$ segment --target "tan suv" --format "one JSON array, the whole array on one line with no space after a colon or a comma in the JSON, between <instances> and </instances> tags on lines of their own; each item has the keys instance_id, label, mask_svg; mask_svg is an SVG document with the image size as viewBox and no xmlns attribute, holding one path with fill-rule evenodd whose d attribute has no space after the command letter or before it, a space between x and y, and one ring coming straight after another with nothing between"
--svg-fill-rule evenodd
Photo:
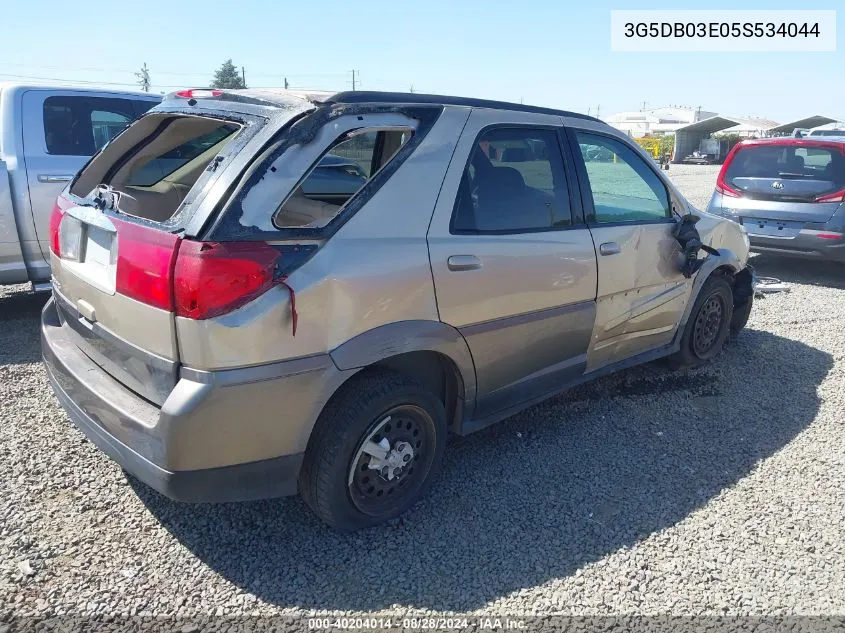
<instances>
[{"instance_id":1,"label":"tan suv","mask_svg":"<svg viewBox=\"0 0 845 633\"><path fill-rule=\"evenodd\" d=\"M319 516L337 529L355 529L398 516L425 494L441 465L447 434L476 431L574 385L618 369L666 356L685 365L716 356L731 331L743 327L752 303L747 240L739 224L704 213L697 225L703 243L717 249L690 278L681 273L684 258L673 232L691 208L639 147L598 119L562 111L454 97L356 92L326 95L260 91L187 90L174 93L109 143L60 195L50 223L54 296L43 311L43 354L55 392L78 428L134 476L171 498L190 501L231 501L300 493Z\"/></svg>"}]
</instances>

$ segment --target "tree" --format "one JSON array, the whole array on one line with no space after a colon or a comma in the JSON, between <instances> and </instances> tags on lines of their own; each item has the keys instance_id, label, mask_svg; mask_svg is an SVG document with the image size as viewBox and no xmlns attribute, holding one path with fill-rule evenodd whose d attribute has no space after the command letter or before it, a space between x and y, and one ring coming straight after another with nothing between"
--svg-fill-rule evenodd
<instances>
[{"instance_id":1,"label":"tree","mask_svg":"<svg viewBox=\"0 0 845 633\"><path fill-rule=\"evenodd\" d=\"M138 79L138 83L141 88L144 92L149 92L151 85L151 81L149 69L148 70L147 66L145 62L139 72L134 73Z\"/></svg>"},{"instance_id":2,"label":"tree","mask_svg":"<svg viewBox=\"0 0 845 633\"><path fill-rule=\"evenodd\" d=\"M227 59L215 73L214 77L211 84L211 88L230 89L237 89L246 88L245 83L241 74L233 63L231 59Z\"/></svg>"}]
</instances>

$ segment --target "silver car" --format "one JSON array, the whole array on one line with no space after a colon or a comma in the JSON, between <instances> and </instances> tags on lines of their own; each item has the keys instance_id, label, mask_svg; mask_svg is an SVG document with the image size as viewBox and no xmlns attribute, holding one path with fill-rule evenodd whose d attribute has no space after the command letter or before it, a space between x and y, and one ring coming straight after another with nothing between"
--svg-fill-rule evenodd
<instances>
[{"instance_id":1,"label":"silver car","mask_svg":"<svg viewBox=\"0 0 845 633\"><path fill-rule=\"evenodd\" d=\"M806 258L825 259L845 264L845 138L832 137L795 138L791 137L744 141L735 146L726 159L718 176L715 190L708 207L710 212L733 220L743 225L748 233L752 250Z\"/></svg>"},{"instance_id":2,"label":"silver car","mask_svg":"<svg viewBox=\"0 0 845 633\"><path fill-rule=\"evenodd\" d=\"M315 512L336 529L353 530L399 516L427 492L441 465L448 433L465 434L486 427L573 385L639 363L669 356L677 366L711 360L747 320L753 295L746 237L738 224L702 212L694 234L712 253L704 259L685 259L676 231L692 225L691 207L635 143L597 119L568 112L497 102L427 95L355 92L327 95L258 91L188 90L172 94L103 149L58 198L51 223L53 295L42 315L43 354L54 390L73 422L101 449L141 480L171 498L190 501L233 501L300 493ZM351 191L321 190L312 173L329 165L340 168L359 185Z\"/></svg>"}]
</instances>

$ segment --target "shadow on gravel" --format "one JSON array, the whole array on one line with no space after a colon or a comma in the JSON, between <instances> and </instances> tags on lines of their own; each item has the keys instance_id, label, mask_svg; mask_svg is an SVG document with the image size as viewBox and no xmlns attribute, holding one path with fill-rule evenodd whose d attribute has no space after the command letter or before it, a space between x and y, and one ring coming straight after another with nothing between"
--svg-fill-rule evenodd
<instances>
[{"instance_id":1,"label":"shadow on gravel","mask_svg":"<svg viewBox=\"0 0 845 633\"><path fill-rule=\"evenodd\" d=\"M140 498L174 536L208 566L236 586L280 607L371 611L398 605L454 611L475 610L507 594L574 574L580 568L678 522L750 473L758 462L773 455L813 421L820 406L817 388L833 365L831 356L804 344L761 331L747 330L712 365L686 373L666 371L656 364L637 368L584 385L473 436L454 439L448 448L446 466L430 497L416 506L403 522L350 535L336 534L317 521L298 498L243 504L183 505L170 502L136 481L131 482Z\"/></svg>"},{"instance_id":2,"label":"shadow on gravel","mask_svg":"<svg viewBox=\"0 0 845 633\"><path fill-rule=\"evenodd\" d=\"M750 262L760 276L775 277L785 282L829 287L839 289L845 289L845 266L834 262L810 260L796 258L780 257L766 253L762 253L753 257Z\"/></svg>"},{"instance_id":3,"label":"shadow on gravel","mask_svg":"<svg viewBox=\"0 0 845 633\"><path fill-rule=\"evenodd\" d=\"M40 314L44 305L49 298L49 293L19 293L0 297L0 366L11 364L16 364L36 362L41 360L40 332Z\"/></svg>"}]
</instances>

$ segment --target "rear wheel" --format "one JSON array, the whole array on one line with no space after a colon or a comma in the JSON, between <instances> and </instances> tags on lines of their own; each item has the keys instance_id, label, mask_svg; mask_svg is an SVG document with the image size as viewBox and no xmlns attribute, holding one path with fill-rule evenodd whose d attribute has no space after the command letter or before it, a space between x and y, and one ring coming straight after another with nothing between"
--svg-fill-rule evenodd
<instances>
[{"instance_id":1,"label":"rear wheel","mask_svg":"<svg viewBox=\"0 0 845 633\"><path fill-rule=\"evenodd\" d=\"M445 412L442 403L419 382L399 374L385 371L362 374L352 378L330 402L319 418L309 443L299 481L301 496L320 518L337 530L349 531L377 524L398 517L425 495L441 465L446 434Z\"/></svg>"},{"instance_id":2,"label":"rear wheel","mask_svg":"<svg viewBox=\"0 0 845 633\"><path fill-rule=\"evenodd\" d=\"M733 318L733 297L731 284L722 275L714 275L706 280L693 306L682 336L680 350L669 358L670 365L675 368L695 366L711 360L721 351L728 336Z\"/></svg>"}]
</instances>

